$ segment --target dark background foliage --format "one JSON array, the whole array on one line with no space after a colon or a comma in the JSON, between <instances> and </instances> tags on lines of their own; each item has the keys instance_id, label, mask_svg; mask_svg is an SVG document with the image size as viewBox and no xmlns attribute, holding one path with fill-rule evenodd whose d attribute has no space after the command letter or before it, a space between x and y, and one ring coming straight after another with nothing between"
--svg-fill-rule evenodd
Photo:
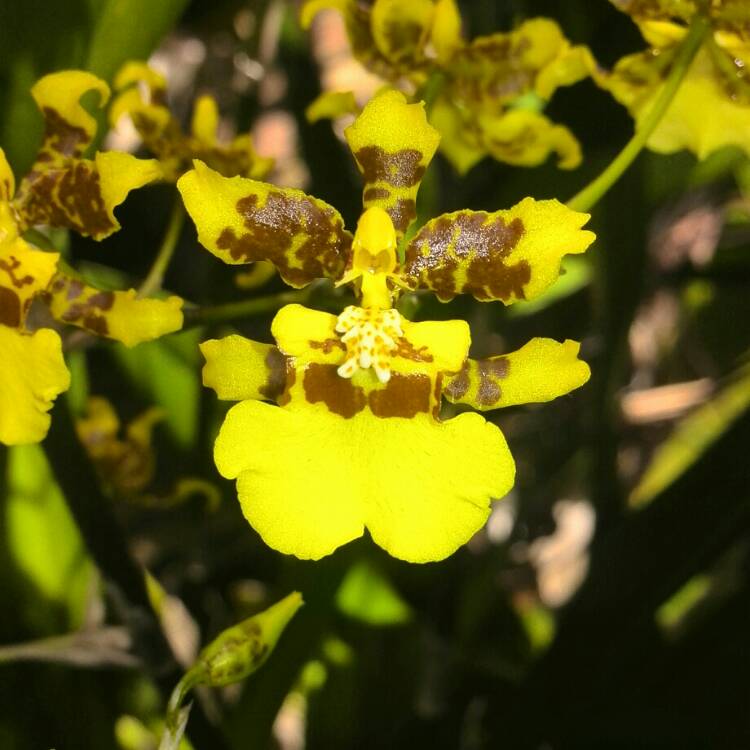
<instances>
[{"instance_id":1,"label":"dark background foliage","mask_svg":"<svg viewBox=\"0 0 750 750\"><path fill-rule=\"evenodd\" d=\"M116 551L126 546L189 611L205 642L224 628L296 587L309 602L289 628L268 664L239 689L216 696L194 714L189 731L196 748L294 746L279 726L270 740L273 718L292 689L299 701L283 703L288 723L304 728L307 748L741 748L750 744L749 622L750 416L742 407L730 419L721 399L731 389L737 403L749 402L750 379L742 367L750 317L749 167L746 157L728 149L700 165L690 155L643 154L591 214L598 241L544 304L510 310L460 299L448 306L424 300L420 318L464 317L472 323L476 354L514 349L533 336L580 339L594 375L585 388L541 408L513 408L493 417L504 430L520 470L506 531L479 537L444 563L415 566L390 559L365 538L320 563L298 562L267 549L242 518L232 485L217 478L210 449L223 409L199 384L197 341L232 330L226 323L127 350L103 344L74 356L74 406L89 392L109 397L125 422L154 402L169 412L156 438L158 489L189 473L220 487L220 509L210 512L201 497L172 508L145 508L104 496L75 442L62 400L44 448L65 494L84 500L83 542L39 450L3 452L5 483L0 521L0 643L16 644L84 628L92 622L131 626L149 667L86 667L36 660L0 664L0 747L22 750L116 747L115 722L126 713L150 724L163 712L164 696L179 674L148 616L138 609L139 584L122 591L129 570ZM41 127L27 88L44 72L82 66L109 80L120 64L187 38L203 45L205 57L174 103L184 115L195 92L211 90L242 131L270 109L289 112L297 128L299 154L310 175L305 189L339 207L351 227L359 214L359 181L348 152L326 122L308 126L302 112L320 90L319 71L292 7L273 2L159 0L5 0L0 6L0 138L18 175L31 163ZM461 179L438 157L421 196L422 217L464 207L497 210L526 197L567 199L598 173L630 137L633 125L623 109L588 80L558 93L547 111L579 136L586 156L582 168L566 173L550 165L523 170L486 160ZM519 19L543 14L555 18L574 42L588 44L604 66L643 46L635 26L605 0L462 2L468 35L508 29ZM118 284L136 283L146 274L167 221L172 187L138 190L118 212L124 229L102 244L71 237L68 255L74 264ZM165 287L197 304L213 304L281 291L279 281L252 293L236 288L233 271L199 248L189 226L168 274ZM652 458L691 410L705 415L682 437L681 467L649 501L634 509L627 499ZM244 60L258 61L284 84L271 102L254 79L234 86ZM87 549L112 557L121 585L92 584ZM576 534L544 570L539 541L561 540L565 511ZM235 322L235 330L260 340L270 340L271 313ZM704 384L701 397L666 403L661 385ZM353 564L365 572L346 606L335 592ZM260 33L274 12L279 21L270 53ZM549 593L548 576L569 580L557 599ZM589 538L571 507L596 520ZM254 30L237 33L237 16L249 12ZM698 259L707 225L714 238Z\"/></svg>"}]
</instances>

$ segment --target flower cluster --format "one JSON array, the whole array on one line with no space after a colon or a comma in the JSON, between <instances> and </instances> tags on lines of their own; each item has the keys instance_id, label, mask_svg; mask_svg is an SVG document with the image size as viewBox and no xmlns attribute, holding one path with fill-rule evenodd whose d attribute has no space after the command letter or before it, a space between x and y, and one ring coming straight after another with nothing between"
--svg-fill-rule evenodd
<instances>
[{"instance_id":1,"label":"flower cluster","mask_svg":"<svg viewBox=\"0 0 750 750\"><path fill-rule=\"evenodd\" d=\"M440 85L429 119L442 134L441 151L462 174L485 156L518 166L535 166L555 153L561 168L574 168L581 162L581 149L576 139L567 127L552 122L540 111L559 87L570 85L596 72L597 66L588 48L570 44L554 21L544 18L529 19L512 31L481 36L467 42L461 35L461 21L455 0L420 0L408 3L379 0L367 5L354 0L306 0L302 8L302 22L306 27L320 10L332 7L343 14L354 56L383 79L421 91L439 75ZM352 100L339 97L330 102L344 107ZM316 109L326 110L322 101Z\"/></svg>"},{"instance_id":2,"label":"flower cluster","mask_svg":"<svg viewBox=\"0 0 750 750\"><path fill-rule=\"evenodd\" d=\"M260 260L272 261L287 284L300 288L321 277L352 286L359 300L337 316L293 304L280 309L271 326L276 345L263 344L235 335L203 343L204 381L222 399L240 401L229 411L216 442L215 459L221 475L235 480L245 517L271 547L300 557L318 559L369 530L374 541L396 557L419 562L444 559L470 538L487 520L491 500L504 496L514 483L514 463L501 431L475 412L441 419L442 397L481 410L555 398L585 383L589 376L588 366L577 358L579 344L537 338L516 352L483 360L469 359L470 331L464 320L411 322L393 306L401 290L429 290L445 301L464 293L484 301L499 300L506 304L538 297L557 279L563 254L584 252L595 236L581 228L589 218L552 200L525 199L511 209L492 212L464 210L431 219L407 241L406 231L414 220L416 191L440 141L437 131L427 123L422 104L408 104L403 94L389 89L371 100L345 135L364 180L363 211L353 236L334 207L305 193L239 177L226 178L200 161L177 182L202 244L222 261L235 265Z\"/></svg>"},{"instance_id":3,"label":"flower cluster","mask_svg":"<svg viewBox=\"0 0 750 750\"><path fill-rule=\"evenodd\" d=\"M114 87L119 92L108 113L113 128L125 114L130 117L145 146L160 162L166 179L173 182L189 168L194 158L198 158L226 176L240 175L255 178L265 177L273 166L273 160L261 157L255 152L250 134L239 135L226 144L218 139L219 119L218 107L214 98L204 94L195 101L190 134L184 133L180 124L167 105L167 89L164 77L144 62L130 61L122 67L115 78Z\"/></svg>"},{"instance_id":4,"label":"flower cluster","mask_svg":"<svg viewBox=\"0 0 750 750\"><path fill-rule=\"evenodd\" d=\"M132 190L162 176L157 161L137 159L129 154L99 151L92 160L82 157L95 135L96 121L80 104L81 96L95 90L104 104L110 93L105 82L84 71L64 71L41 78L30 91L46 122L43 142L30 171L18 185L4 154L0 148L0 343L6 363L0 372L0 443L13 444L36 442L45 437L49 424L49 410L55 397L69 387L70 377L62 356L62 344L59 334L49 325L40 326L30 319L34 300L46 301L49 313L60 322L84 328L94 334L118 340L130 346L182 327L182 300L174 296L166 300L137 300L135 291L103 291L90 286L59 267L59 254L37 249L23 238L23 233L37 225L63 227L101 240L120 228L113 212Z\"/></svg>"},{"instance_id":5,"label":"flower cluster","mask_svg":"<svg viewBox=\"0 0 750 750\"><path fill-rule=\"evenodd\" d=\"M680 44L688 32L688 26L699 14L711 29L692 63L670 107L648 141L649 148L664 154L687 148L702 159L722 146L735 145L750 153L750 84L746 77L746 67L750 62L750 5L744 0L680 0L612 0L613 4L631 16L651 48L622 58L609 76L601 80L616 99L626 106L638 125L648 114L674 61Z\"/></svg>"}]
</instances>

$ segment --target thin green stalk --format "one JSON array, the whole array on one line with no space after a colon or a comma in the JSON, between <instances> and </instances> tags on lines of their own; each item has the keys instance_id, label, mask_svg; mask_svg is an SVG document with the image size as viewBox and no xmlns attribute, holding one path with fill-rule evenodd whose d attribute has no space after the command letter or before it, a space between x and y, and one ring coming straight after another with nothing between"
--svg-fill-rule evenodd
<instances>
[{"instance_id":1,"label":"thin green stalk","mask_svg":"<svg viewBox=\"0 0 750 750\"><path fill-rule=\"evenodd\" d=\"M660 122L673 100L689 68L706 36L709 26L707 21L701 16L696 16L676 55L672 68L656 100L634 135L618 155L599 176L567 202L569 208L579 211L586 211L596 204L621 176L638 155Z\"/></svg>"},{"instance_id":2,"label":"thin green stalk","mask_svg":"<svg viewBox=\"0 0 750 750\"><path fill-rule=\"evenodd\" d=\"M430 75L422 88L417 94L417 100L423 100L428 117L436 100L441 92L446 82L446 76L441 70L434 70Z\"/></svg>"},{"instance_id":3,"label":"thin green stalk","mask_svg":"<svg viewBox=\"0 0 750 750\"><path fill-rule=\"evenodd\" d=\"M182 231L185 217L185 211L180 196L176 195L165 234L158 252L146 278L141 285L138 292L138 297L146 297L160 290L167 269L172 258Z\"/></svg>"},{"instance_id":4,"label":"thin green stalk","mask_svg":"<svg viewBox=\"0 0 750 750\"><path fill-rule=\"evenodd\" d=\"M303 304L308 300L310 293L307 289L286 292L212 306L192 308L185 311L185 327L217 322L221 322L248 317L274 311L288 304L296 303Z\"/></svg>"}]
</instances>

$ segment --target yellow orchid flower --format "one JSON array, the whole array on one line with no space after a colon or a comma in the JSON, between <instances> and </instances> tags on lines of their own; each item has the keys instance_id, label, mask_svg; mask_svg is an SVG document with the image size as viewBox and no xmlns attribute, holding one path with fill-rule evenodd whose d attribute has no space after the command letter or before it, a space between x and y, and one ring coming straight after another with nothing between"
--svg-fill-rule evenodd
<instances>
[{"instance_id":1,"label":"yellow orchid flower","mask_svg":"<svg viewBox=\"0 0 750 750\"><path fill-rule=\"evenodd\" d=\"M147 491L154 478L156 467L156 456L152 441L153 430L165 417L164 411L157 407L151 407L138 415L123 428L115 410L107 398L93 396L88 399L85 415L76 420L76 431L104 484L119 497L141 505L160 508L172 506L197 495L205 496L209 508L217 508L220 502L220 493L216 487L196 477L184 477L179 479L171 490L162 494L154 494Z\"/></svg>"},{"instance_id":2,"label":"yellow orchid flower","mask_svg":"<svg viewBox=\"0 0 750 750\"><path fill-rule=\"evenodd\" d=\"M487 155L516 166L533 166L543 163L552 153L557 155L559 167L570 170L581 162L581 149L574 135L564 126L555 124L538 111L559 87L570 85L598 71L588 47L570 44L554 21L544 18L529 19L512 31L482 36L468 42L461 36L461 20L455 0L423 0L407 4L390 0L377 0L368 6L353 0L305 0L300 19L306 28L321 9L334 8L343 14L354 56L378 75L395 84L406 80L412 89L421 89L432 76L439 75L443 82L432 106L431 121L442 135L441 150L461 174ZM343 112L352 102L342 97L333 98L327 93L309 108L312 119Z\"/></svg>"},{"instance_id":3,"label":"yellow orchid flower","mask_svg":"<svg viewBox=\"0 0 750 750\"><path fill-rule=\"evenodd\" d=\"M49 424L49 411L56 396L68 389L71 378L64 363L60 335L51 328L30 329L27 319L34 299L41 298L49 302L52 315L64 323L70 323L130 345L179 329L182 325L181 299L174 297L167 300L135 300L135 291L103 292L58 272L59 254L36 249L23 239L22 232L38 224L67 228L100 240L120 228L113 211L132 190L162 176L156 160L142 160L125 153L99 152L92 161L81 156L95 136L96 121L79 103L86 92L96 91L104 103L110 94L106 83L85 71L65 71L44 76L30 90L45 120L44 140L30 172L21 180L17 192L15 178L2 149L0 153L0 343L6 358L0 377L0 442L11 445L37 442L45 437Z\"/></svg>"},{"instance_id":4,"label":"yellow orchid flower","mask_svg":"<svg viewBox=\"0 0 750 750\"><path fill-rule=\"evenodd\" d=\"M501 431L475 412L444 420L440 418L442 396L483 409L514 403L549 400L583 384L589 377L588 365L577 359L578 344L537 339L517 352L495 360L469 361L470 329L463 320L410 322L392 306L401 289L430 289L444 300L462 292L506 303L537 297L556 280L563 254L583 252L595 236L582 228L589 215L574 212L557 202L526 199L506 212L461 211L436 217L406 242L404 234L415 217L414 202L420 181L438 146L439 134L427 122L422 104L408 104L401 92L387 91L372 100L345 134L364 180L363 213L352 236L334 208L304 193L237 177L226 179L200 162L177 182L202 244L226 263L270 260L288 283L299 288L322 276L353 285L361 301L336 316L291 304L278 311L271 330L277 345L261 344L235 335L201 344L206 361L202 380L222 399L241 401L229 411L216 442L215 461L222 476L235 479L244 516L272 548L303 558L318 559L369 530L373 540L395 557L418 562L444 559L469 539L487 520L491 500L503 497L514 484L514 463ZM398 242L405 243L404 262L398 261Z\"/></svg>"},{"instance_id":5,"label":"yellow orchid flower","mask_svg":"<svg viewBox=\"0 0 750 750\"><path fill-rule=\"evenodd\" d=\"M225 176L239 175L260 179L267 175L273 166L273 159L261 157L255 151L250 133L239 135L227 143L221 143L218 138L219 114L216 99L207 95L200 96L195 102L190 133L185 133L167 105L167 86L164 77L144 62L128 61L115 76L114 87L119 93L109 110L110 123L114 128L123 115L129 116L147 148L160 162L167 180L174 181L190 167L194 158L200 159Z\"/></svg>"},{"instance_id":6,"label":"yellow orchid flower","mask_svg":"<svg viewBox=\"0 0 750 750\"><path fill-rule=\"evenodd\" d=\"M750 63L750 5L744 0L709 0L705 3L694 0L612 0L613 4L633 18L650 47L647 51L629 55L618 61L611 74L598 79L629 111L638 126L648 114L663 86L680 44L686 35L690 21L699 13L706 18L711 30L687 72L672 102L647 143L649 148L662 154L688 149L702 159L723 146L734 145L750 154L750 86L745 77L746 66Z\"/></svg>"}]
</instances>

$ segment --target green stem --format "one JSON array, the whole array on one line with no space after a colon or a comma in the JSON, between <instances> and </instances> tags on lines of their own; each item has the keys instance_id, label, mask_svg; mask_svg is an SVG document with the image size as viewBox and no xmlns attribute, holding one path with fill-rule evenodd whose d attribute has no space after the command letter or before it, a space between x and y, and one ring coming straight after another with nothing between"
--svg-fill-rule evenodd
<instances>
[{"instance_id":1,"label":"green stem","mask_svg":"<svg viewBox=\"0 0 750 750\"><path fill-rule=\"evenodd\" d=\"M138 297L147 297L160 290L166 271L173 255L180 237L185 217L185 211L180 196L177 195L174 202L167 227L160 248L147 276L141 285L138 292Z\"/></svg>"},{"instance_id":2,"label":"green stem","mask_svg":"<svg viewBox=\"0 0 750 750\"><path fill-rule=\"evenodd\" d=\"M429 119L429 115L435 102L442 90L446 82L445 74L439 70L434 70L430 75L422 88L418 92L416 98L425 102L425 110Z\"/></svg>"},{"instance_id":3,"label":"green stem","mask_svg":"<svg viewBox=\"0 0 750 750\"><path fill-rule=\"evenodd\" d=\"M672 102L702 43L709 28L707 21L701 16L696 16L678 50L671 70L659 94L634 135L617 156L599 176L567 202L568 207L577 211L587 211L599 201L602 197L622 175L638 155L660 122Z\"/></svg>"},{"instance_id":4,"label":"green stem","mask_svg":"<svg viewBox=\"0 0 750 750\"><path fill-rule=\"evenodd\" d=\"M304 289L263 296L219 305L193 308L185 310L185 327L230 320L253 316L277 310L287 304L297 303L302 304L308 300L310 293L307 289Z\"/></svg>"}]
</instances>

